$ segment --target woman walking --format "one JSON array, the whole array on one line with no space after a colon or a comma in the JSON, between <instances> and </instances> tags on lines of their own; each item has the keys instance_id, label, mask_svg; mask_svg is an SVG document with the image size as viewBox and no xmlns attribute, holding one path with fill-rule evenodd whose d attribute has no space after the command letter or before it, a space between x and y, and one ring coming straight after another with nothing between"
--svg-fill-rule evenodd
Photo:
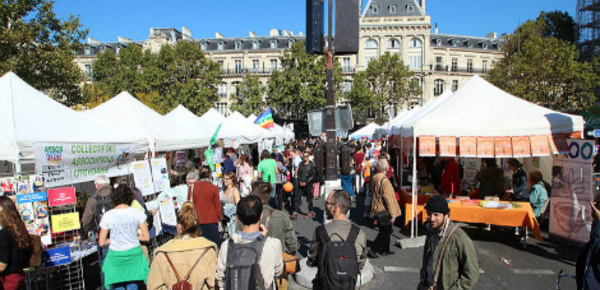
<instances>
[{"instance_id":1,"label":"woman walking","mask_svg":"<svg viewBox=\"0 0 600 290\"><path fill-rule=\"evenodd\" d=\"M10 198L2 196L0 199L0 225L2 228L0 231L0 280L3 290L15 290L19 289L23 286L25 279L25 275L22 269L29 267L29 262L33 249L33 241L20 217L14 202Z\"/></svg>"}]
</instances>

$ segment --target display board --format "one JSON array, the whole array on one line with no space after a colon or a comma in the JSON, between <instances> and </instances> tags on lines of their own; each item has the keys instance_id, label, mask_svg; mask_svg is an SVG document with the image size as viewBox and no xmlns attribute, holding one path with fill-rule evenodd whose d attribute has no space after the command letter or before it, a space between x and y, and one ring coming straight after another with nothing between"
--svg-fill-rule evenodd
<instances>
[{"instance_id":1,"label":"display board","mask_svg":"<svg viewBox=\"0 0 600 290\"><path fill-rule=\"evenodd\" d=\"M131 164L131 172L133 173L135 186L141 191L143 195L148 195L152 194L156 192L154 185L153 178L149 163L146 159L141 161L136 161Z\"/></svg>"},{"instance_id":2,"label":"display board","mask_svg":"<svg viewBox=\"0 0 600 290\"><path fill-rule=\"evenodd\" d=\"M169 174L166 159L164 158L153 158L150 162L152 172L152 176L154 181L154 185L156 192L160 192L171 187L170 186Z\"/></svg>"}]
</instances>

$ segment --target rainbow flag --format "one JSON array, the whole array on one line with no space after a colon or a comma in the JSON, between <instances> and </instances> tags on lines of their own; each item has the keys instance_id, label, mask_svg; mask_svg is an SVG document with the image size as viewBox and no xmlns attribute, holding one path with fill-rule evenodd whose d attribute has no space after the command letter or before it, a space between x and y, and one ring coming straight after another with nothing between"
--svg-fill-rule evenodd
<instances>
[{"instance_id":1,"label":"rainbow flag","mask_svg":"<svg viewBox=\"0 0 600 290\"><path fill-rule=\"evenodd\" d=\"M274 123L272 113L270 108L267 108L264 112L260 114L254 122L256 124L264 128L268 129L274 127Z\"/></svg>"}]
</instances>

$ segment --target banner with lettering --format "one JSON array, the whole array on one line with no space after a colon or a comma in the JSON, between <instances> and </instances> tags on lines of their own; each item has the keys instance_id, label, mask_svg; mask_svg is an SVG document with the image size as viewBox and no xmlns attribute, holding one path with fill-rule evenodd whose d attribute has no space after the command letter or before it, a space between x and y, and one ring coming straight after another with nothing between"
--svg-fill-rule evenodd
<instances>
[{"instance_id":1,"label":"banner with lettering","mask_svg":"<svg viewBox=\"0 0 600 290\"><path fill-rule=\"evenodd\" d=\"M75 144L59 143L42 143L34 143L35 166L36 172L43 175L45 179L47 187L52 187L94 180L99 175L115 176L124 175L129 173L129 164L135 151L134 144L102 144L80 143Z\"/></svg>"}]
</instances>

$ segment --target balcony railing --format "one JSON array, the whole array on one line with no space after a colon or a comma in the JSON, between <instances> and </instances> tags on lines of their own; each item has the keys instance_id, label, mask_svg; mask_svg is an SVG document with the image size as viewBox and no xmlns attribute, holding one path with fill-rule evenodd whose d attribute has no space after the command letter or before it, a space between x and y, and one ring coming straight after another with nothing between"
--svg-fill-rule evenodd
<instances>
[{"instance_id":1,"label":"balcony railing","mask_svg":"<svg viewBox=\"0 0 600 290\"><path fill-rule=\"evenodd\" d=\"M279 70L279 68L263 68L259 69L247 68L235 68L233 69L221 69L221 73L224 75L234 75L255 74L270 74L274 71Z\"/></svg>"},{"instance_id":2,"label":"balcony railing","mask_svg":"<svg viewBox=\"0 0 600 290\"><path fill-rule=\"evenodd\" d=\"M435 71L446 72L470 73L476 73L480 74L489 72L489 69L480 68L458 67L439 65L435 65L434 67Z\"/></svg>"}]
</instances>

